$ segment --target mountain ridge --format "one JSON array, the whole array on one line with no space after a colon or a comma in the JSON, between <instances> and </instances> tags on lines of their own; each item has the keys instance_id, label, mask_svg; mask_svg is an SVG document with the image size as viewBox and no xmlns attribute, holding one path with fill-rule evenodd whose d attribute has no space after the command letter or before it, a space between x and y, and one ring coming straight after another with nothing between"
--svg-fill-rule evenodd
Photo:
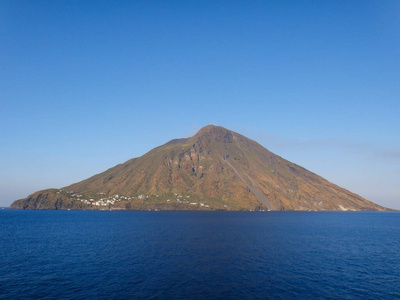
<instances>
[{"instance_id":1,"label":"mountain ridge","mask_svg":"<svg viewBox=\"0 0 400 300\"><path fill-rule=\"evenodd\" d=\"M352 210L388 210L330 182L318 175L271 152L258 143L242 135L219 126L209 125L200 129L193 137L174 139L149 151L140 157L130 159L107 170L59 190L48 190L36 192L24 199L15 201L10 207L14 208L45 209L111 209L210 210L298 210L302 211L315 210L341 211Z\"/></svg>"}]
</instances>

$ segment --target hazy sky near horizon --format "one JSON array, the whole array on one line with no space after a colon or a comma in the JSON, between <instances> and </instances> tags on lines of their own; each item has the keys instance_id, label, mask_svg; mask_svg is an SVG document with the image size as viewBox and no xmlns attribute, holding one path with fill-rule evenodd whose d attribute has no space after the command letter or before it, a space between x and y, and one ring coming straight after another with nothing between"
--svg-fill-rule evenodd
<instances>
[{"instance_id":1,"label":"hazy sky near horizon","mask_svg":"<svg viewBox=\"0 0 400 300\"><path fill-rule=\"evenodd\" d=\"M255 140L273 152L381 205L400 210L400 1L295 1L0 1L0 167L0 206L8 206L13 201L40 189L66 186L144 153L170 139L193 135L201 127L212 123L238 132Z\"/></svg>"}]
</instances>

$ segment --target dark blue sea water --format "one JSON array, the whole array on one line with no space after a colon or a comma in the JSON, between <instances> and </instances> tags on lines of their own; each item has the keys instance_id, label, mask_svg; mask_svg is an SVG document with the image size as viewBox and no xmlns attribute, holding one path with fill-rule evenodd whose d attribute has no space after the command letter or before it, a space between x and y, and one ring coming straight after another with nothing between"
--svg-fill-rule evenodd
<instances>
[{"instance_id":1,"label":"dark blue sea water","mask_svg":"<svg viewBox=\"0 0 400 300\"><path fill-rule=\"evenodd\" d=\"M220 212L149 212L117 211L44 211L0 210L0 298L9 299L41 298L50 299L138 299L143 298L180 299L314 299L318 298L335 299L400 299L400 213L348 213Z\"/></svg>"}]
</instances>

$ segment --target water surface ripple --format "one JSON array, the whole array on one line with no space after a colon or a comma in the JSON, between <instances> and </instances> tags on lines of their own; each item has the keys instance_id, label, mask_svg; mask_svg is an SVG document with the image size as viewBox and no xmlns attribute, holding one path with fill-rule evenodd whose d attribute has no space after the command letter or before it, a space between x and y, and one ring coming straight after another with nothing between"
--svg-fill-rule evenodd
<instances>
[{"instance_id":1,"label":"water surface ripple","mask_svg":"<svg viewBox=\"0 0 400 300\"><path fill-rule=\"evenodd\" d=\"M400 299L400 213L384 212L335 213L255 212L150 212L120 211L30 211L0 209L0 299L7 299L230 299L388 299Z\"/></svg>"}]
</instances>

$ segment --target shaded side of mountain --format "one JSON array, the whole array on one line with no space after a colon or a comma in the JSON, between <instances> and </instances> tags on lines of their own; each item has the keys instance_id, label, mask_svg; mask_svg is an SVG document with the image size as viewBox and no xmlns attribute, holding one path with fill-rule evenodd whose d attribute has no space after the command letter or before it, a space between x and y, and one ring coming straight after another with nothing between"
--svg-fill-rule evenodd
<instances>
[{"instance_id":1,"label":"shaded side of mountain","mask_svg":"<svg viewBox=\"0 0 400 300\"><path fill-rule=\"evenodd\" d=\"M76 201L72 201L67 195L59 194L56 189L50 189L48 190L40 191L33 194L24 199L16 200L11 204L10 208L19 209L72 209L70 208L79 209L83 209L87 206L84 203Z\"/></svg>"}]
</instances>

